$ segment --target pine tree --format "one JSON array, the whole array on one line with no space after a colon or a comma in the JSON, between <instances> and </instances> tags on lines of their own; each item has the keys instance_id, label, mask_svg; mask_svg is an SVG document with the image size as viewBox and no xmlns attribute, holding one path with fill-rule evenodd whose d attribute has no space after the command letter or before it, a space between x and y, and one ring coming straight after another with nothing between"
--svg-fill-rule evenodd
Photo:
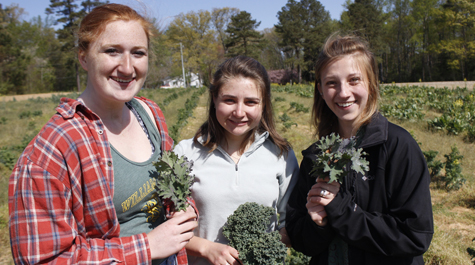
<instances>
[{"instance_id":1,"label":"pine tree","mask_svg":"<svg viewBox=\"0 0 475 265\"><path fill-rule=\"evenodd\" d=\"M355 0L355 2L349 5L347 13L351 25L356 34L361 36L369 42L370 46L378 56L383 47L382 39L381 38L383 34L383 21L382 12L378 8L374 0Z\"/></svg>"},{"instance_id":2,"label":"pine tree","mask_svg":"<svg viewBox=\"0 0 475 265\"><path fill-rule=\"evenodd\" d=\"M432 63L431 63L436 56L434 52L429 48L433 43L437 43L438 37L435 21L438 0L415 0L411 2L412 10L412 17L415 22L414 29L417 31L413 38L420 51L421 72L420 75L422 81L432 81L433 79L432 75L433 69Z\"/></svg>"},{"instance_id":3,"label":"pine tree","mask_svg":"<svg viewBox=\"0 0 475 265\"><path fill-rule=\"evenodd\" d=\"M229 34L226 33L226 30L231 20L231 17L236 15L240 12L239 9L235 8L223 7L225 8L214 8L211 14L211 21L216 31L217 35L217 39L221 42L223 49L224 53L226 53L227 49L225 45L225 42L228 37Z\"/></svg>"},{"instance_id":4,"label":"pine tree","mask_svg":"<svg viewBox=\"0 0 475 265\"><path fill-rule=\"evenodd\" d=\"M303 46L302 39L304 34L302 31L304 22L300 17L300 10L299 3L294 0L289 0L287 4L278 12L277 16L279 20L278 24L275 25L276 31L282 39L280 46L283 47L283 51L287 54L287 63L291 65L291 70L293 73L294 67L297 67L298 76L299 78L298 82L301 83L301 66L303 63L302 55L303 53Z\"/></svg>"},{"instance_id":5,"label":"pine tree","mask_svg":"<svg viewBox=\"0 0 475 265\"><path fill-rule=\"evenodd\" d=\"M80 78L79 65L76 58L75 46L76 46L75 42L76 38L75 35L78 29L80 21L93 7L108 3L108 1L104 2L97 0L88 0L81 3L82 9L76 4L77 0L50 0L50 6L46 10L46 14L50 15L54 14L57 18L55 25L59 23L63 24L63 28L57 30L58 39L63 43L61 50L64 56L61 56L61 60L67 67L62 66L56 67L56 75L62 77L57 85L57 90L66 90L70 87L74 86L73 76L76 76L76 81L77 91L80 91Z\"/></svg>"},{"instance_id":6,"label":"pine tree","mask_svg":"<svg viewBox=\"0 0 475 265\"><path fill-rule=\"evenodd\" d=\"M76 81L77 91L80 91L79 66L76 58L74 49L75 45L75 32L77 31L80 19L80 13L75 0L50 0L50 5L46 10L46 14L50 15L54 14L58 17L55 23L56 26L59 23L63 24L63 28L57 30L57 37L63 44L61 48L62 55L60 58L62 63L66 65L56 67L56 76L60 76L64 78L57 80L59 81L56 85L56 90L69 90L69 88L74 86L73 76L76 76Z\"/></svg>"},{"instance_id":7,"label":"pine tree","mask_svg":"<svg viewBox=\"0 0 475 265\"><path fill-rule=\"evenodd\" d=\"M110 2L108 1L106 1L104 2L100 0L86 0L81 3L82 8L82 12L86 14L90 12L90 11L96 7Z\"/></svg>"},{"instance_id":8,"label":"pine tree","mask_svg":"<svg viewBox=\"0 0 475 265\"><path fill-rule=\"evenodd\" d=\"M25 82L27 65L31 59L22 52L23 47L23 43L19 42L15 33L21 25L19 18L23 11L18 5L12 5L3 9L0 3L0 94L8 94L12 93L21 94L25 93Z\"/></svg>"},{"instance_id":9,"label":"pine tree","mask_svg":"<svg viewBox=\"0 0 475 265\"><path fill-rule=\"evenodd\" d=\"M300 83L302 78L302 69L306 72L308 79L313 79L309 76L312 71L321 46L332 30L330 15L324 8L319 1L313 0L303 0L299 2L293 0L289 0L287 4L277 14L279 21L275 26L277 32L282 39L280 44L287 56L287 63L291 64L292 71L296 66L299 78L298 82Z\"/></svg>"},{"instance_id":10,"label":"pine tree","mask_svg":"<svg viewBox=\"0 0 475 265\"><path fill-rule=\"evenodd\" d=\"M303 77L310 81L315 81L314 70L315 64L321 48L323 45L326 39L334 30L335 26L330 17L329 13L319 1L313 0L301 0L300 2L301 8L305 15L303 16L304 22L304 39L303 43L304 55L304 64Z\"/></svg>"},{"instance_id":11,"label":"pine tree","mask_svg":"<svg viewBox=\"0 0 475 265\"><path fill-rule=\"evenodd\" d=\"M240 13L232 17L230 22L226 31L229 35L225 42L225 45L228 50L227 57L233 57L239 55L243 55L251 57L257 59L260 53L260 49L264 47L265 42L263 34L259 33L256 29L260 24L260 22L257 22L251 18L251 14L245 11L241 11Z\"/></svg>"},{"instance_id":12,"label":"pine tree","mask_svg":"<svg viewBox=\"0 0 475 265\"><path fill-rule=\"evenodd\" d=\"M439 18L443 25L439 34L443 36L444 40L439 43L437 49L442 58L447 57L447 59L443 59L447 65L452 71L452 78L456 80L465 80L470 72L473 72L473 68L469 71L467 66L472 62L475 55L474 51L475 43L475 4L473 1L459 0L448 0L441 8Z\"/></svg>"}]
</instances>

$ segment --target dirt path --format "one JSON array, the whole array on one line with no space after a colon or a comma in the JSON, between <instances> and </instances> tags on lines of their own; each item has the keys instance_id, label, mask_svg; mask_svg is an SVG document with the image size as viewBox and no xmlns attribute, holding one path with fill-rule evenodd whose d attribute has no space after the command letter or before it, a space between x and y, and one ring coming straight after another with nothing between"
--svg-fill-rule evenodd
<instances>
[{"instance_id":1,"label":"dirt path","mask_svg":"<svg viewBox=\"0 0 475 265\"><path fill-rule=\"evenodd\" d=\"M189 118L188 117L188 122L186 126L182 128L179 139L180 138L182 140L192 138L196 132L196 131L207 118L207 109L208 93L206 92L200 96L198 104L198 107L193 110L193 116Z\"/></svg>"},{"instance_id":2,"label":"dirt path","mask_svg":"<svg viewBox=\"0 0 475 265\"><path fill-rule=\"evenodd\" d=\"M395 83L395 85L402 86L414 86L412 85L421 86L426 86L440 88L447 87L452 89L458 87L465 87L472 91L475 85L475 81L448 81L446 82L424 82L402 83ZM58 95L64 95L69 94L74 92L55 92L51 93L31 94L24 95L4 96L0 96L0 102L10 101L15 100L19 101L24 100L31 98L43 97L41 98L50 97L55 94Z\"/></svg>"},{"instance_id":3,"label":"dirt path","mask_svg":"<svg viewBox=\"0 0 475 265\"><path fill-rule=\"evenodd\" d=\"M442 88L447 87L451 89L458 87L464 88L465 87L469 90L473 89L475 85L475 81L447 81L443 82L422 82L402 83L395 83L395 85L400 86L425 86L438 88ZM388 84L384 84L382 85L386 85Z\"/></svg>"},{"instance_id":4,"label":"dirt path","mask_svg":"<svg viewBox=\"0 0 475 265\"><path fill-rule=\"evenodd\" d=\"M27 100L31 98L37 98L39 97L44 98L48 98L52 96L53 95L65 95L73 93L74 92L54 92L53 93L49 93L29 94L22 95L6 96L0 96L0 102L13 101L14 99L17 101Z\"/></svg>"}]
</instances>

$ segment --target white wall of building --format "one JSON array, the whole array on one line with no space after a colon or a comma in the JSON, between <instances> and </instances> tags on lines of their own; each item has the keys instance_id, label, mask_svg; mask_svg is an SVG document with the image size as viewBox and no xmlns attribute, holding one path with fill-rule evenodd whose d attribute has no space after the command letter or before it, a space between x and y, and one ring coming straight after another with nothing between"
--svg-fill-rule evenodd
<instances>
[{"instance_id":1,"label":"white wall of building","mask_svg":"<svg viewBox=\"0 0 475 265\"><path fill-rule=\"evenodd\" d=\"M184 87L184 85L183 78L177 77L175 78L173 78L167 79L163 81L163 85L159 88L173 88ZM188 84L192 87L201 87L202 85L202 83L201 83L198 75L194 73L191 73L190 80L190 84Z\"/></svg>"}]
</instances>

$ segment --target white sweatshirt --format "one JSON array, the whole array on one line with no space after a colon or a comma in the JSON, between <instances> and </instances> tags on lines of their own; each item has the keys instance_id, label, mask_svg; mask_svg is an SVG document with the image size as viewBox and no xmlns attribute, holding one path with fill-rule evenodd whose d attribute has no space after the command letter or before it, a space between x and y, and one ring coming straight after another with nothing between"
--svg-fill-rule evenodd
<instances>
[{"instance_id":1,"label":"white sweatshirt","mask_svg":"<svg viewBox=\"0 0 475 265\"><path fill-rule=\"evenodd\" d=\"M280 151L268 137L268 133L266 132L260 135L256 135L255 141L241 157L237 165L221 146L211 153L208 153L209 149L199 144L193 143L193 139L182 140L173 150L179 155L183 155L194 161L192 172L195 176L195 182L192 187L192 195L200 214L199 225L194 231L196 236L215 242L227 244L228 240L222 235L222 228L231 214L242 204L246 202L254 202L275 208L279 215L279 221L277 225L277 214L273 219L269 228L270 231L281 228L285 226L285 212L288 199L298 177L299 166L293 150L289 151L287 155L278 156ZM189 265L210 264L207 259L189 256Z\"/></svg>"}]
</instances>

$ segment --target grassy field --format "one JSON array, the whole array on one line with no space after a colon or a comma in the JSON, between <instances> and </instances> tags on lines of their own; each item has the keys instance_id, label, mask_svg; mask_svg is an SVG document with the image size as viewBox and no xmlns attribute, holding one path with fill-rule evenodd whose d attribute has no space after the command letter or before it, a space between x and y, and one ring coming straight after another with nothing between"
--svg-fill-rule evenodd
<instances>
[{"instance_id":1,"label":"grassy field","mask_svg":"<svg viewBox=\"0 0 475 265\"><path fill-rule=\"evenodd\" d=\"M475 154L474 150L475 144L466 140L466 133L448 135L444 130L435 131L428 129L426 120L441 116L438 112L428 108L421 110L425 115L423 119L404 119L389 117L391 121L402 126L412 133L419 143L423 151L434 150L439 152L437 159L444 161L444 154L448 154L453 146L457 147L463 157L461 161L463 175L466 181L462 188L458 190L447 191L439 180L432 183L431 189L436 232L430 248L424 257L427 264L475 264L475 204ZM0 264L12 264L8 234L8 223L7 186L12 167L18 156L26 145L54 113L59 97L55 96L50 98L38 98L21 101L0 102ZM302 151L315 141L313 137L314 130L310 125L310 115L312 99L309 94L310 88L302 86L302 89L273 89L275 117L279 132L283 134L291 143L300 162ZM187 90L181 89L172 90L144 90L139 94L157 102L163 109L169 128L177 122L179 109L184 108L186 100L190 98L196 89ZM199 99L191 117L187 119L186 125L179 130L178 140L191 138L201 123L205 120L207 112L207 93L204 93ZM405 97L404 93L396 97ZM69 96L76 97L76 93ZM385 105L390 103L382 101Z\"/></svg>"}]
</instances>

